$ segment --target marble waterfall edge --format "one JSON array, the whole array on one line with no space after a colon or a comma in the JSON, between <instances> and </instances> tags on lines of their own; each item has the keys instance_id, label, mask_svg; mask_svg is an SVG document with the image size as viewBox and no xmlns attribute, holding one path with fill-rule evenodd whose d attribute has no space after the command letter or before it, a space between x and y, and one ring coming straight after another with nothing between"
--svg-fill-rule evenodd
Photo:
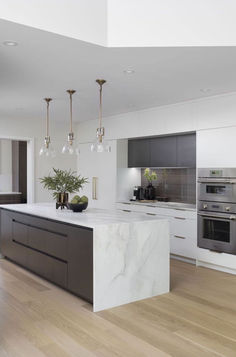
<instances>
[{"instance_id":1,"label":"marble waterfall edge","mask_svg":"<svg viewBox=\"0 0 236 357\"><path fill-rule=\"evenodd\" d=\"M169 255L170 251L169 244L169 222L161 219L142 222L122 223L98 226L94 228L94 302L93 307L94 311L98 311L143 299L152 297L169 292Z\"/></svg>"}]
</instances>

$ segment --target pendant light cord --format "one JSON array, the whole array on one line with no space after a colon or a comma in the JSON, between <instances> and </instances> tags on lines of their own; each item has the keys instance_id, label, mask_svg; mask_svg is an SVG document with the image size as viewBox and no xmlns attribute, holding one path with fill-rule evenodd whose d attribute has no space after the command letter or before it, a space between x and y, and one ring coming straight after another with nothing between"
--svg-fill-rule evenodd
<instances>
[{"instance_id":1,"label":"pendant light cord","mask_svg":"<svg viewBox=\"0 0 236 357\"><path fill-rule=\"evenodd\" d=\"M49 104L52 99L53 98L44 98L44 100L45 100L47 104L46 117L46 137L49 137Z\"/></svg>"},{"instance_id":2,"label":"pendant light cord","mask_svg":"<svg viewBox=\"0 0 236 357\"><path fill-rule=\"evenodd\" d=\"M49 134L49 101L47 101L47 110L46 125L46 135L48 138Z\"/></svg>"},{"instance_id":3,"label":"pendant light cord","mask_svg":"<svg viewBox=\"0 0 236 357\"><path fill-rule=\"evenodd\" d=\"M99 127L101 130L102 124L102 84L100 84L100 101L99 116Z\"/></svg>"},{"instance_id":4,"label":"pendant light cord","mask_svg":"<svg viewBox=\"0 0 236 357\"><path fill-rule=\"evenodd\" d=\"M67 94L68 92L70 96L70 133L73 133L72 120L73 120L72 117L72 113L73 115L72 110L72 95L77 91L73 90L67 90Z\"/></svg>"},{"instance_id":5,"label":"pendant light cord","mask_svg":"<svg viewBox=\"0 0 236 357\"><path fill-rule=\"evenodd\" d=\"M70 131L72 134L72 93L70 93Z\"/></svg>"}]
</instances>

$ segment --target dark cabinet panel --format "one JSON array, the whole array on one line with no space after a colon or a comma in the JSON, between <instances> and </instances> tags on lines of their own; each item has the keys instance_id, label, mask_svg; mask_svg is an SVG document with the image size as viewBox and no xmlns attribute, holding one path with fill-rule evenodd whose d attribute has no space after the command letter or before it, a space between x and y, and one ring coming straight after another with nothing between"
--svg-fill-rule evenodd
<instances>
[{"instance_id":1,"label":"dark cabinet panel","mask_svg":"<svg viewBox=\"0 0 236 357\"><path fill-rule=\"evenodd\" d=\"M0 252L8 258L47 279L69 290L79 296L91 302L93 301L93 230L88 228L82 228L50 220L6 210L0 208L1 221Z\"/></svg>"},{"instance_id":2,"label":"dark cabinet panel","mask_svg":"<svg viewBox=\"0 0 236 357\"><path fill-rule=\"evenodd\" d=\"M183 135L177 136L177 166L180 167L196 167L196 135L194 134L186 134L188 135Z\"/></svg>"},{"instance_id":3,"label":"dark cabinet panel","mask_svg":"<svg viewBox=\"0 0 236 357\"><path fill-rule=\"evenodd\" d=\"M31 226L27 229L29 229L29 240L28 244L30 248L31 247L41 251L58 258L65 260L67 260L67 238L65 235L58 233L54 233L37 227L33 227Z\"/></svg>"},{"instance_id":4,"label":"dark cabinet panel","mask_svg":"<svg viewBox=\"0 0 236 357\"><path fill-rule=\"evenodd\" d=\"M69 245L68 254L70 258L68 264L68 289L74 293L91 302L93 301L93 231L88 229L71 228L70 232L69 241Z\"/></svg>"},{"instance_id":5,"label":"dark cabinet panel","mask_svg":"<svg viewBox=\"0 0 236 357\"><path fill-rule=\"evenodd\" d=\"M144 139L133 139L129 140L128 145L128 167L189 167L196 167L196 134L187 134L185 135L176 135L159 137Z\"/></svg>"},{"instance_id":6,"label":"dark cabinet panel","mask_svg":"<svg viewBox=\"0 0 236 357\"><path fill-rule=\"evenodd\" d=\"M0 247L0 251L4 256L8 256L11 254L12 246L11 248L12 242L12 219L10 213L6 211L1 209L0 211L1 217L1 234Z\"/></svg>"},{"instance_id":7,"label":"dark cabinet panel","mask_svg":"<svg viewBox=\"0 0 236 357\"><path fill-rule=\"evenodd\" d=\"M10 251L6 256L15 262L25 267L26 265L27 267L27 248L24 246L14 241L12 241L9 246L10 246Z\"/></svg>"},{"instance_id":8,"label":"dark cabinet panel","mask_svg":"<svg viewBox=\"0 0 236 357\"><path fill-rule=\"evenodd\" d=\"M128 167L147 167L149 166L150 158L150 140L148 139L133 139L128 141Z\"/></svg>"},{"instance_id":9,"label":"dark cabinet panel","mask_svg":"<svg viewBox=\"0 0 236 357\"><path fill-rule=\"evenodd\" d=\"M176 162L177 158L176 153L176 142L177 144L176 136L167 136L165 137L161 137L150 139L150 167L176 167Z\"/></svg>"},{"instance_id":10,"label":"dark cabinet panel","mask_svg":"<svg viewBox=\"0 0 236 357\"><path fill-rule=\"evenodd\" d=\"M27 256L27 266L30 270L47 279L65 288L67 288L67 263L58 260L43 254L37 251L27 248L25 249L28 249Z\"/></svg>"},{"instance_id":11,"label":"dark cabinet panel","mask_svg":"<svg viewBox=\"0 0 236 357\"><path fill-rule=\"evenodd\" d=\"M17 222L18 221L13 220L12 223L12 230L13 240L20 243L25 244L29 243L28 242L28 227L26 224Z\"/></svg>"}]
</instances>

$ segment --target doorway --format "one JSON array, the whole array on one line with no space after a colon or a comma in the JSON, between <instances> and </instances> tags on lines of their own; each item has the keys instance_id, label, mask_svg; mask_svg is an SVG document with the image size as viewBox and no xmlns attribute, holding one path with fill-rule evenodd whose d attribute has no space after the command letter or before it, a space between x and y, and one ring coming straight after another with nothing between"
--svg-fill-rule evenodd
<instances>
[{"instance_id":1,"label":"doorway","mask_svg":"<svg viewBox=\"0 0 236 357\"><path fill-rule=\"evenodd\" d=\"M0 138L0 204L17 204L30 203L34 202L34 150L33 139L9 138Z\"/></svg>"}]
</instances>

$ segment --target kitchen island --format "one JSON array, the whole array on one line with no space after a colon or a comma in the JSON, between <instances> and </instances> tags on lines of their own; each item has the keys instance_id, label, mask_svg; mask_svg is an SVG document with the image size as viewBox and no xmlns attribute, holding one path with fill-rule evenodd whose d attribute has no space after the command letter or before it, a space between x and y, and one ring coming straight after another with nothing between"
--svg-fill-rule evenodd
<instances>
[{"instance_id":1,"label":"kitchen island","mask_svg":"<svg viewBox=\"0 0 236 357\"><path fill-rule=\"evenodd\" d=\"M88 209L79 214L68 210L56 210L53 204L20 204L18 205L0 205L1 223L0 250L3 256L11 260L66 289L93 304L93 310L98 311L169 292L169 227L168 220L162 219L143 214L104 210L100 209Z\"/></svg>"}]
</instances>

